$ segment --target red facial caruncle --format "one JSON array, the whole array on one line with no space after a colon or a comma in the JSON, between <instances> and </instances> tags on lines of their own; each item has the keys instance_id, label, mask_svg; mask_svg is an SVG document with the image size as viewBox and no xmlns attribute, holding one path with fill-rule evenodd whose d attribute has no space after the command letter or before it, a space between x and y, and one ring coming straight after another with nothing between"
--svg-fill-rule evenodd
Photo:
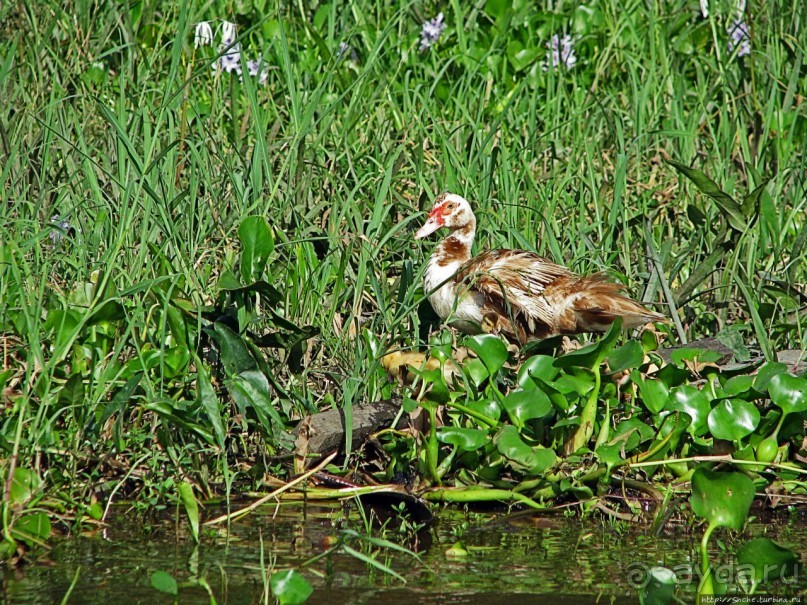
<instances>
[{"instance_id":1,"label":"red facial caruncle","mask_svg":"<svg viewBox=\"0 0 807 605\"><path fill-rule=\"evenodd\" d=\"M428 216L427 220L421 228L415 234L415 239L421 239L433 233L445 225L446 217L450 215L453 210L453 204L448 202L443 202L433 207Z\"/></svg>"}]
</instances>

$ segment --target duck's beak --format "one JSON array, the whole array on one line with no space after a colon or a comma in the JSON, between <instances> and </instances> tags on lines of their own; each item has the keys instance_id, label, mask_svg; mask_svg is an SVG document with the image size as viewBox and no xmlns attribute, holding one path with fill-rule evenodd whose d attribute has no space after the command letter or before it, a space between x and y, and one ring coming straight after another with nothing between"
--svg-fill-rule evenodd
<instances>
[{"instance_id":1,"label":"duck's beak","mask_svg":"<svg viewBox=\"0 0 807 605\"><path fill-rule=\"evenodd\" d=\"M422 239L435 232L444 225L445 221L439 208L436 207L431 210L427 220L424 224L415 234L414 239Z\"/></svg>"},{"instance_id":2,"label":"duck's beak","mask_svg":"<svg viewBox=\"0 0 807 605\"><path fill-rule=\"evenodd\" d=\"M436 216L430 216L421 228L415 233L414 238L417 239L421 239L426 237L438 230L441 226Z\"/></svg>"}]
</instances>

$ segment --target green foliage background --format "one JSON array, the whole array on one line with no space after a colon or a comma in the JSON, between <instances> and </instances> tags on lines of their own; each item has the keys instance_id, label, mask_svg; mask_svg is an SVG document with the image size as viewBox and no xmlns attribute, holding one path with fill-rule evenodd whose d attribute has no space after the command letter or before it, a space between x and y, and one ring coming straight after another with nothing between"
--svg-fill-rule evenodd
<instances>
[{"instance_id":1,"label":"green foliage background","mask_svg":"<svg viewBox=\"0 0 807 605\"><path fill-rule=\"evenodd\" d=\"M733 2L714 2L706 20L693 1L557 3L545 12L531 2L424 3L370 2L275 4L271 2L98 2L4 3L0 11L0 314L3 360L0 441L4 471L25 467L46 480L40 499L61 489L68 506L100 517L95 497L138 492L145 506L157 505L187 472L207 492L212 481L233 481L228 464L287 446L283 422L323 407L375 400L391 392L377 359L388 347L422 343L420 278L427 250L411 241L411 233L436 193L453 190L473 201L481 221L481 246L527 247L582 272L609 270L646 301L673 298L689 339L722 333L742 356L805 346L807 84L804 11L794 2L750 2L751 55L740 57L728 51L726 27L733 17ZM267 85L210 70L218 48L193 48L194 24L235 20L245 56L262 56L268 66ZM572 69L544 69L551 36L572 34L578 61ZM706 173L740 210L721 203L676 171L668 158ZM448 27L431 49L418 51L421 23L443 10ZM241 334L272 334L272 349L262 351ZM268 228L242 224L247 217L266 217Z\"/></svg>"}]
</instances>

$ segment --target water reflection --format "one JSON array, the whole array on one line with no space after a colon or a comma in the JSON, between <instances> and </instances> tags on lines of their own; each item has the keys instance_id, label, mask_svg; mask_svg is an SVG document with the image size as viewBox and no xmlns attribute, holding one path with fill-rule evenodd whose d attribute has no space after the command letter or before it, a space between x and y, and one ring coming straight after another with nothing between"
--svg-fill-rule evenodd
<instances>
[{"instance_id":1,"label":"water reflection","mask_svg":"<svg viewBox=\"0 0 807 605\"><path fill-rule=\"evenodd\" d=\"M341 551L324 557L302 571L316 589L310 602L349 603L466 603L490 605L539 602L572 603L638 603L627 574L633 565L697 566L697 538L683 526L655 538L647 528L596 520L524 517L505 523L489 523L500 516L493 512L469 515L445 510L428 529L412 533L407 526L372 533L419 552L418 558L356 541L349 542L354 549L389 566L406 579L406 584ZM183 520L163 519L146 528L133 526L124 508L111 518L109 527L94 534L55 540L47 559L15 570L2 569L0 603L53 604L61 601L78 571L78 578L69 602L86 604L172 603L173 599L154 590L150 584L151 573L162 569L178 579L180 603L211 603L211 599L200 578L208 584L217 604L263 603L266 568L298 566L333 547L345 530L366 533L369 520L353 507L293 504L270 505L228 527L208 528L200 546L194 546ZM764 534L801 554L802 561L807 560L807 525L803 519L785 517L773 523L756 523L739 542ZM460 539L465 548L466 556L446 556L447 550ZM793 594L805 589L803 578L797 586L777 587L778 594ZM697 582L683 587L683 598L693 598ZM223 511L207 510L208 519Z\"/></svg>"}]
</instances>

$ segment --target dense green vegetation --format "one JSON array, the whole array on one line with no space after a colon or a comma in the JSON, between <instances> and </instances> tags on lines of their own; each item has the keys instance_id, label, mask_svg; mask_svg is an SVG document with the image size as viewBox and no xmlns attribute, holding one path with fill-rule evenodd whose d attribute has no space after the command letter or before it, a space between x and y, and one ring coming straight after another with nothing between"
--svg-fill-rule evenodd
<instances>
[{"instance_id":1,"label":"dense green vegetation","mask_svg":"<svg viewBox=\"0 0 807 605\"><path fill-rule=\"evenodd\" d=\"M806 349L807 201L805 14L789 1L749 5L750 54L727 31L736 16L733 2L712 3L708 19L692 1L560 3L543 13L532 2L374 3L231 3L99 2L4 3L0 10L0 324L2 331L0 454L4 558L48 538L53 520L68 528L102 519L110 502L126 499L143 512L183 502L192 519L196 498L261 487L266 472L287 479L291 428L307 413L385 399L401 393L408 411L420 403L445 425L418 437L389 432L379 438L390 459L379 479L414 470L426 485L473 486L474 493L439 488L423 495L433 500L503 500L539 507L560 497L592 502L623 482L667 504L708 454L734 454L736 472L783 497L804 495L806 384L796 362L778 363L777 352ZM468 197L480 217L480 246L529 248L583 273L607 270L643 300L655 302L676 320L657 335L631 339L615 330L582 350L561 357L551 346L525 351L517 361L493 335L466 340L474 358L448 383L440 370L424 371L414 390L391 382L380 362L387 351L430 346L432 355L450 365L454 336L436 325L420 284L430 244L415 244L410 237L436 194L447 189ZM237 22L244 77L210 68L220 55L221 19ZM656 349L715 335L734 353L732 366L697 348L679 350L662 369ZM548 54L552 36L569 33L576 60L557 65ZM421 25L443 10L447 27L433 44L421 49ZM209 20L216 32L214 46L194 46L195 25ZM249 75L247 61L260 57L262 78Z\"/></svg>"}]
</instances>

